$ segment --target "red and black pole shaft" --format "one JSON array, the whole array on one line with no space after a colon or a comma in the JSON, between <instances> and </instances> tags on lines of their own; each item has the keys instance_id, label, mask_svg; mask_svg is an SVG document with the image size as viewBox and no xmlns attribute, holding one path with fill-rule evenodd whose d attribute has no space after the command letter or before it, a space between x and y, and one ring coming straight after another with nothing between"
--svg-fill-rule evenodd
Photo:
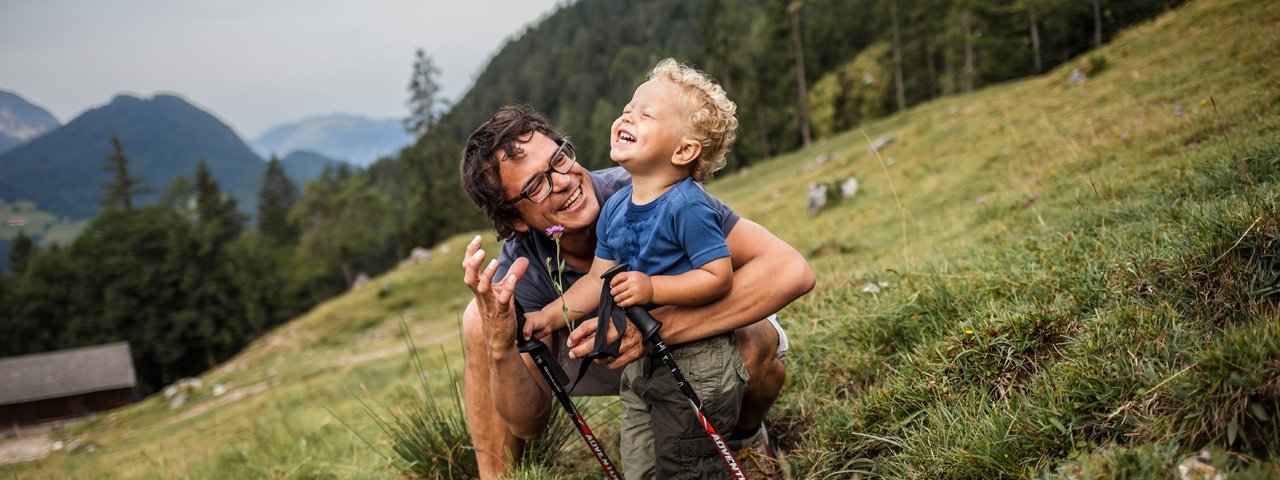
<instances>
[{"instance_id":1,"label":"red and black pole shaft","mask_svg":"<svg viewBox=\"0 0 1280 480\"><path fill-rule=\"evenodd\" d=\"M704 429L729 470L733 478L745 480L746 476L734 457L723 437L707 418L703 404L675 361L668 347L662 340L659 333L662 324L642 306L633 306L624 308L633 325L639 330L644 341L652 345L649 355L659 359L670 371L675 380L680 391L685 395L696 414L700 424ZM609 286L613 277L629 268L628 264L622 263L603 273L605 288Z\"/></svg>"},{"instance_id":2,"label":"red and black pole shaft","mask_svg":"<svg viewBox=\"0 0 1280 480\"><path fill-rule=\"evenodd\" d=\"M517 300L515 307L517 322L517 331L518 351L529 354L559 403L570 418L599 463L609 480L622 480L622 477L608 457L605 451L570 398L563 386L568 383L568 377L555 361L549 348L539 340L524 337L525 315Z\"/></svg>"}]
</instances>

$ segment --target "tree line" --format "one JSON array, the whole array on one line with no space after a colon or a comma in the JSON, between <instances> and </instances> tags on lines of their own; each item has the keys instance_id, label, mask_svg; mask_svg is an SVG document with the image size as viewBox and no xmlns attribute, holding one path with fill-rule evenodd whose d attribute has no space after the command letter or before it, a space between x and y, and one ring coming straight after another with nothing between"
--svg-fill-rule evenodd
<instances>
[{"instance_id":1,"label":"tree line","mask_svg":"<svg viewBox=\"0 0 1280 480\"><path fill-rule=\"evenodd\" d=\"M813 141L930 100L1048 71L1109 40L1122 29L1178 6L1183 0L1128 2L1113 0L581 0L565 6L506 42L475 80L472 88L432 122L413 146L387 161L403 172L409 214L402 236L431 242L466 229L485 227L457 184L458 153L467 134L502 105L523 102L543 112L577 144L581 162L589 168L609 167L607 131L634 89L658 59L674 57L709 72L738 104L740 139L730 155L730 170L809 145Z\"/></svg>"},{"instance_id":2,"label":"tree line","mask_svg":"<svg viewBox=\"0 0 1280 480\"><path fill-rule=\"evenodd\" d=\"M112 179L102 185L102 211L70 245L37 247L25 233L18 234L9 253L11 276L0 279L0 323L7 330L0 344L0 357L129 340L143 391L152 391L178 378L195 375L230 357L269 329L301 314L313 305L346 289L357 271L380 271L395 262L395 249L369 248L364 244L394 241L394 219L376 211L391 202L368 181L369 173L358 175L348 169L329 169L301 190L286 176L278 158L269 160L259 194L255 226L237 208L237 201L222 190L202 158L191 178L180 174L163 191L154 204L139 206L136 197L151 191L145 180L129 173L129 159L118 138L112 138L113 151L103 161Z\"/></svg>"}]
</instances>

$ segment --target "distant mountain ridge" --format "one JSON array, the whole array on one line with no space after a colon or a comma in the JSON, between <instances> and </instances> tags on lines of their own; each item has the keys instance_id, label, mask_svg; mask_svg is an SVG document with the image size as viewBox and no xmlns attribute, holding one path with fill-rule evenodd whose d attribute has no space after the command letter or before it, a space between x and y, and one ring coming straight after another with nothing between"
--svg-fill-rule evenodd
<instances>
[{"instance_id":1,"label":"distant mountain ridge","mask_svg":"<svg viewBox=\"0 0 1280 480\"><path fill-rule=\"evenodd\" d=\"M362 116L336 113L328 115L315 116L274 127L251 141L252 146L261 156L284 155L297 151L308 151L361 166L367 166L383 156L393 156L403 147L415 140L404 128L400 121L395 119L373 119Z\"/></svg>"},{"instance_id":2,"label":"distant mountain ridge","mask_svg":"<svg viewBox=\"0 0 1280 480\"><path fill-rule=\"evenodd\" d=\"M11 91L0 90L0 153L19 145L25 143L45 133L61 126L60 122L49 112Z\"/></svg>"},{"instance_id":3,"label":"distant mountain ridge","mask_svg":"<svg viewBox=\"0 0 1280 480\"><path fill-rule=\"evenodd\" d=\"M44 210L69 218L89 218L98 213L103 184L110 176L102 167L104 157L113 151L109 140L114 134L119 136L133 175L140 177L154 193L137 199L144 203L162 191L178 175L193 176L198 162L203 159L219 182L221 190L236 197L243 212L250 213L256 209L257 194L266 163L238 137L233 130L209 113L172 94L159 94L147 99L126 95L118 95L107 105L89 110L60 128L0 154L0 195L6 200L33 200Z\"/></svg>"},{"instance_id":4,"label":"distant mountain ridge","mask_svg":"<svg viewBox=\"0 0 1280 480\"><path fill-rule=\"evenodd\" d=\"M281 165L290 181L294 183L300 190L308 181L320 177L325 168L335 168L350 164L342 161L333 159L313 152L305 151L295 151L280 159Z\"/></svg>"}]
</instances>

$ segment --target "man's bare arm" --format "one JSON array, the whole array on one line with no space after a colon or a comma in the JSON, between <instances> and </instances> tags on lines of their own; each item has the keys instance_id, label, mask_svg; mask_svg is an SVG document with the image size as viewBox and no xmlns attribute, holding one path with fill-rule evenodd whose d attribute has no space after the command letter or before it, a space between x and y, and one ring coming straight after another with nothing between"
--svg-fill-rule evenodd
<instances>
[{"instance_id":1,"label":"man's bare arm","mask_svg":"<svg viewBox=\"0 0 1280 480\"><path fill-rule=\"evenodd\" d=\"M726 238L734 265L733 284L729 294L717 301L697 307L666 306L654 310L654 316L663 323L661 334L665 343L673 345L709 337L755 323L778 311L813 288L816 280L813 270L799 252L761 226L744 218L740 220ZM593 346L588 340L594 333L593 322L586 322L570 333L569 343L573 357L582 357L590 352ZM619 368L644 354L642 349L632 347L640 345L634 329L628 329L621 354L607 365L611 368Z\"/></svg>"},{"instance_id":2,"label":"man's bare arm","mask_svg":"<svg viewBox=\"0 0 1280 480\"><path fill-rule=\"evenodd\" d=\"M673 345L709 337L752 324L776 312L810 291L815 286L816 278L812 268L798 251L760 225L744 218L739 221L726 238L734 265L733 285L729 293L718 301L695 307L664 307L653 312L656 318L663 322L662 337L666 343Z\"/></svg>"},{"instance_id":3,"label":"man's bare arm","mask_svg":"<svg viewBox=\"0 0 1280 480\"><path fill-rule=\"evenodd\" d=\"M507 276L498 283L491 282L498 266L497 261L492 259L483 269L485 253L481 248L481 241L478 235L467 247L462 265L464 270L464 281L473 292L475 297L468 307L468 314L474 314L481 322L490 369L493 404L507 423L512 433L527 440L537 436L550 410L549 387L534 375L532 363L516 349L516 325L512 299L515 286L526 270L529 261L522 258L513 262Z\"/></svg>"}]
</instances>

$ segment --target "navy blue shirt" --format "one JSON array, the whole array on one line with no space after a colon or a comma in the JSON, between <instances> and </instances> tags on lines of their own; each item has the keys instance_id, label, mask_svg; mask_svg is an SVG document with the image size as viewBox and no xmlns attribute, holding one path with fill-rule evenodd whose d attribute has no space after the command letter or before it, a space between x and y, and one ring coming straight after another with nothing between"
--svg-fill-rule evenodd
<instances>
[{"instance_id":1,"label":"navy blue shirt","mask_svg":"<svg viewBox=\"0 0 1280 480\"><path fill-rule=\"evenodd\" d=\"M515 295L524 311L539 310L557 299L557 295L551 280L558 270L555 259L556 251L554 242L539 232L531 231L503 244L499 257L499 267L493 278L498 281L504 278L511 264L517 257L529 258L530 265L516 289ZM599 205L604 205L625 187L630 187L631 176L619 166L589 173ZM719 226L722 232L721 238L726 237L741 217L713 196L706 194L707 204L719 214ZM562 276L566 290L586 273L566 264ZM629 195L620 198L630 204Z\"/></svg>"},{"instance_id":2,"label":"navy blue shirt","mask_svg":"<svg viewBox=\"0 0 1280 480\"><path fill-rule=\"evenodd\" d=\"M711 206L712 196L690 177L677 183L657 198L644 205L637 205L632 201L633 187L628 185L606 202L597 225L598 242L595 252L596 257L630 265L630 269L650 276L663 275L678 275L700 267L711 261L730 255L720 226L721 212Z\"/></svg>"}]
</instances>

